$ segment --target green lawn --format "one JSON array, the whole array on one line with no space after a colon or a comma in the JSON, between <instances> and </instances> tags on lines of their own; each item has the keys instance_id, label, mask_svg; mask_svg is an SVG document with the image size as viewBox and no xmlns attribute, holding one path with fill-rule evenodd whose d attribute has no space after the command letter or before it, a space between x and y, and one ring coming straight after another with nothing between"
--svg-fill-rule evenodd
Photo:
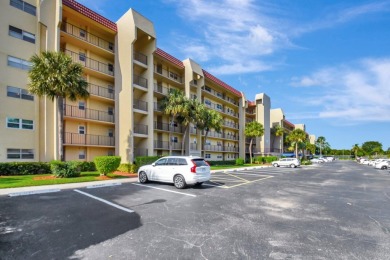
<instances>
[{"instance_id":1,"label":"green lawn","mask_svg":"<svg viewBox=\"0 0 390 260\"><path fill-rule=\"evenodd\" d=\"M56 184L77 183L82 182L97 181L101 180L99 172L82 172L80 177L68 178L60 178L50 179L50 177L54 175L51 174L35 175L4 176L0 176L0 189L6 188L10 188L31 186L35 186ZM128 177L114 174L107 174L107 178L108 177L112 179L126 178Z\"/></svg>"}]
</instances>

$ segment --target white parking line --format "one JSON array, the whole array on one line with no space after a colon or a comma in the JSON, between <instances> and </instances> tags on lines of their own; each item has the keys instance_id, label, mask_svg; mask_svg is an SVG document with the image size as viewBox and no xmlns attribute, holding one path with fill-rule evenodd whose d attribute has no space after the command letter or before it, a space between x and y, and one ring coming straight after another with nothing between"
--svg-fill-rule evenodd
<instances>
[{"instance_id":1,"label":"white parking line","mask_svg":"<svg viewBox=\"0 0 390 260\"><path fill-rule=\"evenodd\" d=\"M207 183L203 183L202 185L207 186L217 187L222 188L226 188L226 186L222 185L223 184L220 185L216 185Z\"/></svg>"},{"instance_id":2,"label":"white parking line","mask_svg":"<svg viewBox=\"0 0 390 260\"><path fill-rule=\"evenodd\" d=\"M164 189L156 187L146 185L142 184L132 183L134 185L145 187L151 188L154 189L161 190L174 193L180 194L188 196L196 197L196 195L180 192Z\"/></svg>"},{"instance_id":3,"label":"white parking line","mask_svg":"<svg viewBox=\"0 0 390 260\"><path fill-rule=\"evenodd\" d=\"M58 192L62 190L58 189L47 189L45 190L41 190L29 191L17 192L8 194L9 197L23 196L30 195L42 194L49 193Z\"/></svg>"},{"instance_id":4,"label":"white parking line","mask_svg":"<svg viewBox=\"0 0 390 260\"><path fill-rule=\"evenodd\" d=\"M129 209L116 204L112 203L108 201L92 195L88 193L75 189L73 190L79 193L89 197L95 199L111 206L117 208L126 212L133 213L134 211Z\"/></svg>"}]
</instances>

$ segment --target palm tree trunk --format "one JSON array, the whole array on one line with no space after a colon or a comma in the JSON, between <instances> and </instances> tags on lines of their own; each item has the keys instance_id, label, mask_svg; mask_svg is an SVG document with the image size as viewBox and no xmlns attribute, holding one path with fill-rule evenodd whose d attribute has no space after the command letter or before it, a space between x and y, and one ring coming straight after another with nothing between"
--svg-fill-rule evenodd
<instances>
[{"instance_id":1,"label":"palm tree trunk","mask_svg":"<svg viewBox=\"0 0 390 260\"><path fill-rule=\"evenodd\" d=\"M172 138L173 124L173 120L174 118L172 114L171 119L171 121L169 123L169 142L168 140L169 148L169 155L172 155Z\"/></svg>"},{"instance_id":2,"label":"palm tree trunk","mask_svg":"<svg viewBox=\"0 0 390 260\"><path fill-rule=\"evenodd\" d=\"M205 152L205 147L208 133L209 133L208 129L205 133L205 135L204 139L202 143L203 143L203 158L205 158L206 150Z\"/></svg>"},{"instance_id":3,"label":"palm tree trunk","mask_svg":"<svg viewBox=\"0 0 390 260\"><path fill-rule=\"evenodd\" d=\"M296 145L295 151L297 160L299 158L298 153L298 142L296 142L295 147Z\"/></svg>"},{"instance_id":4,"label":"palm tree trunk","mask_svg":"<svg viewBox=\"0 0 390 260\"><path fill-rule=\"evenodd\" d=\"M63 97L57 96L57 104L58 122L58 149L59 159L62 161L64 161L63 147L63 118L64 114Z\"/></svg>"},{"instance_id":5,"label":"palm tree trunk","mask_svg":"<svg viewBox=\"0 0 390 260\"><path fill-rule=\"evenodd\" d=\"M182 144L182 148L181 155L184 155L184 150L185 140L189 126L188 124L185 128L185 130L183 134Z\"/></svg>"},{"instance_id":6,"label":"palm tree trunk","mask_svg":"<svg viewBox=\"0 0 390 260\"><path fill-rule=\"evenodd\" d=\"M250 164L252 164L252 146L253 138L251 138L249 149L250 157Z\"/></svg>"}]
</instances>

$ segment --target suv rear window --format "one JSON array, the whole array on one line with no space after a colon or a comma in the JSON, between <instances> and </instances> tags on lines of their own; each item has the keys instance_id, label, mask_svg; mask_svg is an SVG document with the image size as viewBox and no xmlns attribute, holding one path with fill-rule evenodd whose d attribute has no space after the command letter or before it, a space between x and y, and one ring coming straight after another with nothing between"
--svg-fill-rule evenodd
<instances>
[{"instance_id":1,"label":"suv rear window","mask_svg":"<svg viewBox=\"0 0 390 260\"><path fill-rule=\"evenodd\" d=\"M197 167L204 166L209 166L204 159L193 159L192 162L194 162L194 163Z\"/></svg>"}]
</instances>

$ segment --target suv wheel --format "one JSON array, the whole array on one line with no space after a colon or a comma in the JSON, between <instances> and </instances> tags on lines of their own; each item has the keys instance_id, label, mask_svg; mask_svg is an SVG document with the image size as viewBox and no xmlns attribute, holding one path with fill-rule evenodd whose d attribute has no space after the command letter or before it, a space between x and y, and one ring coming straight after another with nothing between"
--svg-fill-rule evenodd
<instances>
[{"instance_id":1,"label":"suv wheel","mask_svg":"<svg viewBox=\"0 0 390 260\"><path fill-rule=\"evenodd\" d=\"M140 172L139 175L139 182L142 183L146 183L148 181L147 174L144 172Z\"/></svg>"},{"instance_id":2,"label":"suv wheel","mask_svg":"<svg viewBox=\"0 0 390 260\"><path fill-rule=\"evenodd\" d=\"M382 166L381 168L382 170L386 170L387 168L387 166Z\"/></svg>"},{"instance_id":3,"label":"suv wheel","mask_svg":"<svg viewBox=\"0 0 390 260\"><path fill-rule=\"evenodd\" d=\"M182 189L186 187L186 183L184 178L183 176L179 174L180 175L176 175L174 178L174 186L179 189Z\"/></svg>"},{"instance_id":4,"label":"suv wheel","mask_svg":"<svg viewBox=\"0 0 390 260\"><path fill-rule=\"evenodd\" d=\"M292 168L296 168L296 165L295 164L291 164L290 167Z\"/></svg>"},{"instance_id":5,"label":"suv wheel","mask_svg":"<svg viewBox=\"0 0 390 260\"><path fill-rule=\"evenodd\" d=\"M273 167L279 167L279 166L276 162L275 164L274 162Z\"/></svg>"}]
</instances>

